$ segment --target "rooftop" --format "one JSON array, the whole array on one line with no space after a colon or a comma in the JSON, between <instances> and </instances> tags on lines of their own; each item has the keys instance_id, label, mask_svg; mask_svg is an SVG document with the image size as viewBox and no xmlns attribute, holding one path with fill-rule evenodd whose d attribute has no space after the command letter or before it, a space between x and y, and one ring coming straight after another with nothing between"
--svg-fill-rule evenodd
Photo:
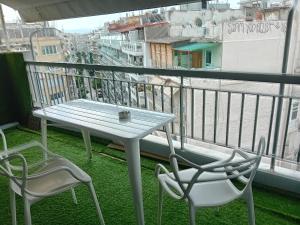
<instances>
[{"instance_id":1,"label":"rooftop","mask_svg":"<svg viewBox=\"0 0 300 225\"><path fill-rule=\"evenodd\" d=\"M125 156L123 152L111 149L106 145L110 142L98 139L93 141L93 150L94 156L91 162L86 162L86 154L82 139L74 133L67 133L53 128L48 130L49 149L71 160L92 176L96 191L103 210L105 220L107 225L114 225L118 224L127 225L135 224L135 220L127 171L127 164L125 160ZM76 191L78 198L78 205L73 204L71 196L69 192L45 200L33 206L32 210L33 222L36 225L44 225L46 220L48 225L64 225L69 224L76 225L83 224L87 225L94 224L98 224L94 207L89 199L87 190L83 187L78 187ZM300 223L300 200L277 192L261 188L254 186L254 197L257 225L276 224L276 225L287 224L291 225ZM239 200L218 209L203 209L198 211L197 220L203 224L247 224L246 204ZM154 174L154 167L159 162L142 156L142 172L145 213L145 220L146 224L156 224L157 198L157 184ZM183 202L177 202L169 197L165 197L165 204L163 214L163 224L188 224L188 210L187 205ZM15 129L5 130L8 141L8 145L11 147L33 140L40 140L40 133L20 127ZM6 191L0 192L0 212L2 224L10 224L9 199ZM22 221L23 217L22 212L22 204L21 199L17 199L18 221ZM1 188L8 188L6 179L0 176L0 184Z\"/></svg>"},{"instance_id":2,"label":"rooftop","mask_svg":"<svg viewBox=\"0 0 300 225\"><path fill-rule=\"evenodd\" d=\"M165 37L161 38L151 39L147 40L147 42L152 43L157 43L170 44L180 42L189 41L190 39L191 38L183 37Z\"/></svg>"}]
</instances>

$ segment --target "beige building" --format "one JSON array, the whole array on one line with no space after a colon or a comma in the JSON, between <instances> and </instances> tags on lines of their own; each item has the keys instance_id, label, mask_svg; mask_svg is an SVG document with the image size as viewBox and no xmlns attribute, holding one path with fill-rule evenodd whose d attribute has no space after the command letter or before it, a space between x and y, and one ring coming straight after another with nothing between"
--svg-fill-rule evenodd
<instances>
[{"instance_id":1,"label":"beige building","mask_svg":"<svg viewBox=\"0 0 300 225\"><path fill-rule=\"evenodd\" d=\"M33 38L33 44L34 56L36 61L59 62L64 62L65 58L62 47L62 42L60 38L56 37L49 37L45 36L47 37L39 37Z\"/></svg>"},{"instance_id":2,"label":"beige building","mask_svg":"<svg viewBox=\"0 0 300 225\"><path fill-rule=\"evenodd\" d=\"M173 51L173 47L181 43L188 41L188 39L184 38L178 38L164 37L166 38L162 38L151 40L148 41L148 42L150 46L150 55L151 63L152 67L161 68L173 68L173 56L174 52Z\"/></svg>"},{"instance_id":3,"label":"beige building","mask_svg":"<svg viewBox=\"0 0 300 225\"><path fill-rule=\"evenodd\" d=\"M39 74L41 91L43 94L44 99L43 100L44 104L51 105L56 103L60 103L70 99L74 93L68 90L72 90L65 87L71 87L75 82L65 76L66 72L64 68L38 68ZM34 58L35 61L58 62L65 62L65 56L63 49L63 42L61 38L57 36L44 36L42 37L37 37L33 38L33 42Z\"/></svg>"}]
</instances>

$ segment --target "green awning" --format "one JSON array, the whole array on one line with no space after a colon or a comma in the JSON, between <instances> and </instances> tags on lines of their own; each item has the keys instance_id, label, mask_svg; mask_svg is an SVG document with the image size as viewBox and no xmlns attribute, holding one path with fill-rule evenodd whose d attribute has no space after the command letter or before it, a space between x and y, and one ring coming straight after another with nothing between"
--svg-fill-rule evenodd
<instances>
[{"instance_id":1,"label":"green awning","mask_svg":"<svg viewBox=\"0 0 300 225\"><path fill-rule=\"evenodd\" d=\"M213 47L218 45L218 43L191 43L189 44L183 45L179 47L174 48L174 50L178 51L193 52L209 48Z\"/></svg>"}]
</instances>

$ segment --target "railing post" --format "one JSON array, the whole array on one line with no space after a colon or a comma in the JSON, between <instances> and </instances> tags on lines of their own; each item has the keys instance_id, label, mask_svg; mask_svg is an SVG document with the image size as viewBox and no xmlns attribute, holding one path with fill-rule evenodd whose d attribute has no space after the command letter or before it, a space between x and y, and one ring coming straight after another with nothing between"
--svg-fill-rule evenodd
<instances>
[{"instance_id":1,"label":"railing post","mask_svg":"<svg viewBox=\"0 0 300 225\"><path fill-rule=\"evenodd\" d=\"M284 85L282 84L280 84L280 95L278 98L278 103L276 117L275 123L275 127L273 143L272 153L271 158L271 162L270 169L273 170L274 170L275 166L276 156L277 151L277 147L279 135L279 131L281 119L282 107L283 100L282 95L283 92L284 94Z\"/></svg>"},{"instance_id":2,"label":"railing post","mask_svg":"<svg viewBox=\"0 0 300 225\"><path fill-rule=\"evenodd\" d=\"M180 91L180 103L179 108L180 106L180 139L181 147L182 151L184 149L185 133L184 120L183 122L184 116L184 109L183 96L184 98L183 90L184 92L183 87L183 77L181 74Z\"/></svg>"},{"instance_id":3,"label":"railing post","mask_svg":"<svg viewBox=\"0 0 300 225\"><path fill-rule=\"evenodd\" d=\"M278 101L277 111L275 124L275 128L274 135L272 152L270 169L274 171L275 165L276 157L279 134L279 133L281 118L283 99L285 85L284 83L280 83L280 87ZM295 0L293 6L290 10L288 15L287 24L287 28L285 38L284 53L283 57L282 70L282 76L286 76L288 64L289 52L291 37L293 21L294 11L298 4L298 0Z\"/></svg>"}]
</instances>

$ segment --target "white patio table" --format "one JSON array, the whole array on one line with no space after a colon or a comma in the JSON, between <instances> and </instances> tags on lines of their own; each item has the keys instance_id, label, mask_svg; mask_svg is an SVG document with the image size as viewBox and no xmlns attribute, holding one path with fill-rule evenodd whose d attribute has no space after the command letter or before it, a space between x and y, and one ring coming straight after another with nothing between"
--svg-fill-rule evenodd
<instances>
[{"instance_id":1,"label":"white patio table","mask_svg":"<svg viewBox=\"0 0 300 225\"><path fill-rule=\"evenodd\" d=\"M144 216L142 190L140 155L140 151L139 140L150 134L154 131L164 126L166 127L168 137L170 137L169 127L169 123L175 119L175 115L165 113L155 112L103 103L82 99L79 99L65 103L47 107L34 111L32 115L41 118L42 142L47 148L47 121L51 121L63 125L65 125L76 128L81 130L89 158L92 157L91 149L90 132L98 136L120 142L124 145L125 149L128 166L129 179L132 187L133 198L137 221L137 225L144 225ZM126 110L131 112L131 119L126 122L119 120L118 112L122 111Z\"/></svg>"}]
</instances>

